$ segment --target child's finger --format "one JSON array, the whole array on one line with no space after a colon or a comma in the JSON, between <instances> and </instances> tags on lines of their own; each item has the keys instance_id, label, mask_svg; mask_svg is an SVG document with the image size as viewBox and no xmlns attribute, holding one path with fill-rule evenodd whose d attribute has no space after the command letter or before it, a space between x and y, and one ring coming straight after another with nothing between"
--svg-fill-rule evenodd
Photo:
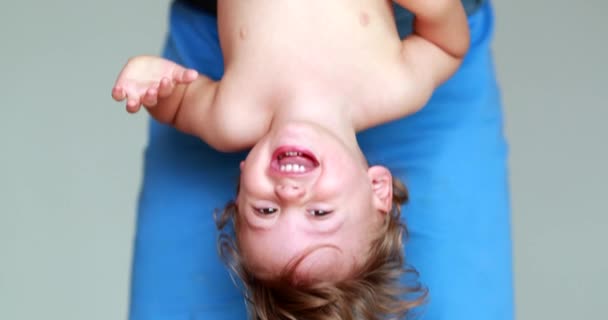
<instances>
[{"instance_id":1,"label":"child's finger","mask_svg":"<svg viewBox=\"0 0 608 320\"><path fill-rule=\"evenodd\" d=\"M126 94L123 88L122 87L117 85L112 90L112 96L114 100L118 101L122 101L126 98Z\"/></svg>"},{"instance_id":2,"label":"child's finger","mask_svg":"<svg viewBox=\"0 0 608 320\"><path fill-rule=\"evenodd\" d=\"M139 101L131 99L129 100L127 100L126 108L127 112L132 113L137 113L139 110L141 106L139 102Z\"/></svg>"},{"instance_id":3,"label":"child's finger","mask_svg":"<svg viewBox=\"0 0 608 320\"><path fill-rule=\"evenodd\" d=\"M180 68L176 68L174 72L174 79L177 83L181 84L185 84L189 83L193 81L198 77L198 73L196 70L190 69Z\"/></svg>"},{"instance_id":4,"label":"child's finger","mask_svg":"<svg viewBox=\"0 0 608 320\"><path fill-rule=\"evenodd\" d=\"M158 97L161 98L165 98L169 97L172 93L174 89L174 85L173 81L165 77L166 78L161 79L161 81L158 88Z\"/></svg>"},{"instance_id":5,"label":"child's finger","mask_svg":"<svg viewBox=\"0 0 608 320\"><path fill-rule=\"evenodd\" d=\"M139 111L141 105L140 96L137 92L130 90L132 91L127 91L127 101L126 106L127 112L131 113L135 113Z\"/></svg>"},{"instance_id":6,"label":"child's finger","mask_svg":"<svg viewBox=\"0 0 608 320\"><path fill-rule=\"evenodd\" d=\"M197 79L198 77L198 73L196 70L192 69L187 69L183 74L182 82L189 83Z\"/></svg>"},{"instance_id":7,"label":"child's finger","mask_svg":"<svg viewBox=\"0 0 608 320\"><path fill-rule=\"evenodd\" d=\"M153 107L157 105L158 101L158 85L154 85L147 90L143 96L142 101L143 105L146 107Z\"/></svg>"}]
</instances>

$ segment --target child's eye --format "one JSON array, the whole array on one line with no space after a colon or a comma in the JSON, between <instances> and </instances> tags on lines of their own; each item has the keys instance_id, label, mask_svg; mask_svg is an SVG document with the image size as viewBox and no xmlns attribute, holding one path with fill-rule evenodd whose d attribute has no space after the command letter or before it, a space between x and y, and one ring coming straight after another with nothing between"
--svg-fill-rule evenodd
<instances>
[{"instance_id":1,"label":"child's eye","mask_svg":"<svg viewBox=\"0 0 608 320\"><path fill-rule=\"evenodd\" d=\"M333 211L327 210L313 209L315 210L309 210L309 212L312 216L317 217L322 217L330 214Z\"/></svg>"},{"instance_id":2,"label":"child's eye","mask_svg":"<svg viewBox=\"0 0 608 320\"><path fill-rule=\"evenodd\" d=\"M275 213L279 210L276 208L269 207L267 208L254 208L257 212L263 215L270 215Z\"/></svg>"}]
</instances>

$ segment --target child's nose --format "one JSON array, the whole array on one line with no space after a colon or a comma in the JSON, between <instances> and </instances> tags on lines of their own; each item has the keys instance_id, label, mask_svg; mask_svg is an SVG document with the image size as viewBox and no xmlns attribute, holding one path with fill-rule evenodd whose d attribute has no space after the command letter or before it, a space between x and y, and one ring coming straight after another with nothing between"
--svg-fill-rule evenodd
<instances>
[{"instance_id":1,"label":"child's nose","mask_svg":"<svg viewBox=\"0 0 608 320\"><path fill-rule=\"evenodd\" d=\"M300 186L293 184L277 184L275 188L275 191L280 198L287 201L291 201L299 199L303 197L305 193L305 189Z\"/></svg>"}]
</instances>

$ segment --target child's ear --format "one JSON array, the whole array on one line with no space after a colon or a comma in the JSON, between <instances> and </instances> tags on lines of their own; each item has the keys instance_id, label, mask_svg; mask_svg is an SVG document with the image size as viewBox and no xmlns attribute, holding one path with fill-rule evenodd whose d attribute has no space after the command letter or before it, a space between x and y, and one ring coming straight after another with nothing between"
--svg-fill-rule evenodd
<instances>
[{"instance_id":1,"label":"child's ear","mask_svg":"<svg viewBox=\"0 0 608 320\"><path fill-rule=\"evenodd\" d=\"M245 165L245 161L241 161L240 164L240 170L242 171Z\"/></svg>"},{"instance_id":2,"label":"child's ear","mask_svg":"<svg viewBox=\"0 0 608 320\"><path fill-rule=\"evenodd\" d=\"M393 190L392 175L388 169L384 167L380 166L373 166L368 169L368 175L372 184L374 207L379 210L386 213L390 212L392 206Z\"/></svg>"}]
</instances>

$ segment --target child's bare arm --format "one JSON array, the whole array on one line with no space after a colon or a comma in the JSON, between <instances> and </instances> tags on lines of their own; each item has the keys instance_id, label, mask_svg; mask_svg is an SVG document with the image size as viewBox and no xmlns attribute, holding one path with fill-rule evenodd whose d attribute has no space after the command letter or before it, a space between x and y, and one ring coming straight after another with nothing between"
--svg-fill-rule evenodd
<instances>
[{"instance_id":1,"label":"child's bare arm","mask_svg":"<svg viewBox=\"0 0 608 320\"><path fill-rule=\"evenodd\" d=\"M228 149L232 147L224 145L226 139L222 135L222 130L217 130L214 108L219 83L199 74L194 70L185 68L168 60L152 56L139 56L129 60L121 72L112 91L113 98L118 101L126 101L127 111L133 113L139 111L142 104L153 118L162 123L169 124L181 131L199 137L218 149Z\"/></svg>"},{"instance_id":2,"label":"child's bare arm","mask_svg":"<svg viewBox=\"0 0 608 320\"><path fill-rule=\"evenodd\" d=\"M468 49L469 43L469 32L466 14L463 6L461 0L396 0L397 3L411 11L415 16L414 33L436 45L448 54L456 58L462 58Z\"/></svg>"},{"instance_id":3,"label":"child's bare arm","mask_svg":"<svg viewBox=\"0 0 608 320\"><path fill-rule=\"evenodd\" d=\"M385 103L385 108L376 108L378 100L366 101L365 105L369 106L355 121L357 128L361 130L393 120L407 116L420 110L428 101L437 87L451 76L459 67L469 47L469 33L467 17L460 0L396 0L397 3L414 13L416 17L413 34L409 35L402 41L400 54L397 58L401 67L396 69L397 73L390 83L383 86L382 90L388 99Z\"/></svg>"},{"instance_id":4,"label":"child's bare arm","mask_svg":"<svg viewBox=\"0 0 608 320\"><path fill-rule=\"evenodd\" d=\"M396 0L397 3L411 11L415 16L414 33L403 40L402 50L404 63L416 79L423 79L428 80L433 89L445 81L456 71L468 49L470 41L468 24L465 11L460 0Z\"/></svg>"},{"instance_id":5,"label":"child's bare arm","mask_svg":"<svg viewBox=\"0 0 608 320\"><path fill-rule=\"evenodd\" d=\"M397 57L400 68L395 69L397 72L390 82L383 86L382 91L388 100L384 102L385 107L379 109L375 107L378 103L377 98L373 101L367 101L363 104L370 106L355 121L359 130L407 116L420 110L428 101L437 87L451 76L457 69L461 63L468 49L469 43L468 21L460 0L395 0L399 4L412 12L416 15L413 33L405 38L401 44L401 50Z\"/></svg>"}]
</instances>

